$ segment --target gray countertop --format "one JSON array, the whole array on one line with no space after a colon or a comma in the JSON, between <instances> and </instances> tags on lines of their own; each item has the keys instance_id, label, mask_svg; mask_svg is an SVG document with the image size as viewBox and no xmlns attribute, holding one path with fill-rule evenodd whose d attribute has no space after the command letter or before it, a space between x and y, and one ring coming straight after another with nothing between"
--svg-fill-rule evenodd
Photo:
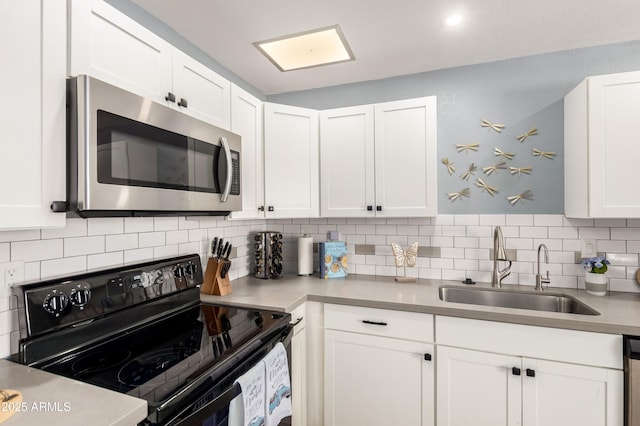
<instances>
[{"instance_id":1,"label":"gray countertop","mask_svg":"<svg viewBox=\"0 0 640 426\"><path fill-rule=\"evenodd\" d=\"M35 425L59 426L78 425L111 425L132 426L143 420L147 415L147 402L143 400L29 367L6 360L0 359L0 389L9 389L21 391L23 399L20 410L4 422L2 426ZM5 402L4 409L11 408Z\"/></svg>"},{"instance_id":2,"label":"gray countertop","mask_svg":"<svg viewBox=\"0 0 640 426\"><path fill-rule=\"evenodd\" d=\"M575 297L600 313L596 316L493 307L444 302L439 299L438 290L440 286L468 286L456 281L420 280L414 283L396 283L393 277L382 277L359 275L351 275L343 279L322 280L317 277L300 277L293 275L286 275L279 280L263 280L248 276L232 281L232 294L223 296L201 295L202 302L289 312L305 301L311 301L427 313L451 316L550 327L607 333L640 335L640 294L613 292L606 296L593 296L582 290L550 288L546 292L566 294ZM534 287L504 285L511 290L532 292ZM491 288L490 284L479 283L468 287Z\"/></svg>"}]
</instances>

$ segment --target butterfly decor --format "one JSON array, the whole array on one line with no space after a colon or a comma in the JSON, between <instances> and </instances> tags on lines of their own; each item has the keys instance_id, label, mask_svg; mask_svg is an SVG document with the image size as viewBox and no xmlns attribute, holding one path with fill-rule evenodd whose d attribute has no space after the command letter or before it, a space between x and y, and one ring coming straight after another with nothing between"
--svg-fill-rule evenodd
<instances>
[{"instance_id":1,"label":"butterfly decor","mask_svg":"<svg viewBox=\"0 0 640 426\"><path fill-rule=\"evenodd\" d=\"M404 276L394 278L398 282L414 282L417 280L415 278L406 276L406 266L414 267L417 259L418 249L418 242L413 242L405 251L398 243L391 243L392 252L394 256L395 264L396 268L404 267Z\"/></svg>"}]
</instances>

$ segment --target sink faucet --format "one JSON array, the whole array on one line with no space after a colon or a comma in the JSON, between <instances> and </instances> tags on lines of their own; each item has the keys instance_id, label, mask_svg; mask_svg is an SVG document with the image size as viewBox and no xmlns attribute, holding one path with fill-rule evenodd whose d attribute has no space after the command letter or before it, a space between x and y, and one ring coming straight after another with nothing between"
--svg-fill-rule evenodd
<instances>
[{"instance_id":1,"label":"sink faucet","mask_svg":"<svg viewBox=\"0 0 640 426\"><path fill-rule=\"evenodd\" d=\"M540 253L544 248L544 255L545 263L548 264L549 260L548 247L544 244L540 244L538 248L537 261L537 267L536 282L535 291L542 291L543 289L542 284L550 284L549 272L547 269L546 273L546 277L542 277L540 273Z\"/></svg>"},{"instance_id":2,"label":"sink faucet","mask_svg":"<svg viewBox=\"0 0 640 426\"><path fill-rule=\"evenodd\" d=\"M503 235L500 227L496 226L494 231L493 242L493 263L492 286L500 288L501 286L501 281L509 275L511 270L512 261L507 259L506 253L504 247ZM509 263L503 270L499 270L499 261L505 261Z\"/></svg>"}]
</instances>

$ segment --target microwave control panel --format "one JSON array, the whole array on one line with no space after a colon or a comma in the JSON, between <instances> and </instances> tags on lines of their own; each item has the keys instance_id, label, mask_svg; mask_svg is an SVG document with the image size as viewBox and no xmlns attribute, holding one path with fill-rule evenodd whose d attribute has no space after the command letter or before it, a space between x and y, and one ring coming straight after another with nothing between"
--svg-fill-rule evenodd
<instances>
[{"instance_id":1,"label":"microwave control panel","mask_svg":"<svg viewBox=\"0 0 640 426\"><path fill-rule=\"evenodd\" d=\"M231 195L240 195L240 162L239 153L235 151L231 151L232 173L232 180L230 192Z\"/></svg>"}]
</instances>

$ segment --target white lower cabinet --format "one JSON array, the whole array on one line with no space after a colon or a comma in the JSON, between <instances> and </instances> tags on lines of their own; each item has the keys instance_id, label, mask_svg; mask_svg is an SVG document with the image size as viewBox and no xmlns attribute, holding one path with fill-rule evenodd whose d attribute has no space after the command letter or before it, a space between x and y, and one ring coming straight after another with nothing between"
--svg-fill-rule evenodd
<instances>
[{"instance_id":1,"label":"white lower cabinet","mask_svg":"<svg viewBox=\"0 0 640 426\"><path fill-rule=\"evenodd\" d=\"M325 373L324 424L337 426L376 425L434 425L434 377L433 344L425 341L432 337L432 315L335 305L325 305ZM417 327L403 327L408 322L414 322ZM394 333L399 329L404 329L401 334Z\"/></svg>"},{"instance_id":2,"label":"white lower cabinet","mask_svg":"<svg viewBox=\"0 0 640 426\"><path fill-rule=\"evenodd\" d=\"M306 347L307 343L305 325L305 305L303 304L294 310L290 316L294 325L293 336L291 342L291 375L292 397L292 426L303 426L307 424L306 417L307 419L306 410L307 405L306 400L306 386L307 382L306 365L307 367L306 358L307 354Z\"/></svg>"},{"instance_id":3,"label":"white lower cabinet","mask_svg":"<svg viewBox=\"0 0 640 426\"><path fill-rule=\"evenodd\" d=\"M469 425L508 426L623 426L623 399L622 340L620 336L471 320L456 318L436 317L436 340L448 345L437 345L437 426L464 426ZM585 348L589 348L590 354L582 353ZM573 358L576 363L564 362ZM578 365L582 362L596 365Z\"/></svg>"}]
</instances>

